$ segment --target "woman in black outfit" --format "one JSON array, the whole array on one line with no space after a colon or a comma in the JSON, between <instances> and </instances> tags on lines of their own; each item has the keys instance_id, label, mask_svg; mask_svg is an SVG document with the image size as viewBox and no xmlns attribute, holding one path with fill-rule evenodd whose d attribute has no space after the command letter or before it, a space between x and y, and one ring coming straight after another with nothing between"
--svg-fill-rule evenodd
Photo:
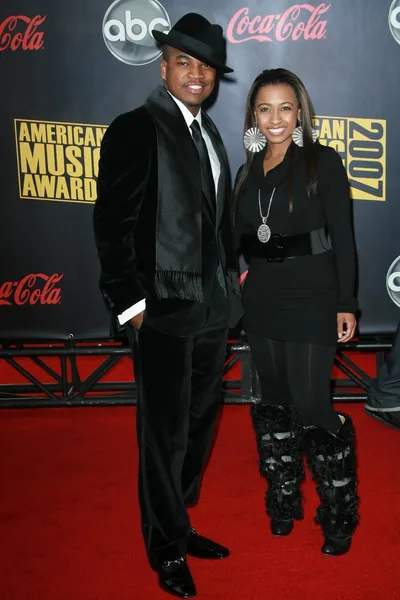
<instances>
[{"instance_id":1,"label":"woman in black outfit","mask_svg":"<svg viewBox=\"0 0 400 600\"><path fill-rule=\"evenodd\" d=\"M235 186L235 227L237 242L250 265L243 291L244 325L261 384L261 402L251 407L260 458L260 471L267 480L266 508L274 535L287 535L292 531L294 519L302 519L300 484L304 476L301 450L304 446L321 502L316 514L325 538L322 548L323 554L336 555L347 553L358 521L353 424L349 416L335 412L330 400L330 381L337 342L346 342L354 335L356 302L354 297L355 259L348 180L340 156L331 148L324 146L313 140L311 99L298 76L284 69L263 71L252 84L247 101L244 138L248 161L239 169Z\"/></svg>"}]
</instances>

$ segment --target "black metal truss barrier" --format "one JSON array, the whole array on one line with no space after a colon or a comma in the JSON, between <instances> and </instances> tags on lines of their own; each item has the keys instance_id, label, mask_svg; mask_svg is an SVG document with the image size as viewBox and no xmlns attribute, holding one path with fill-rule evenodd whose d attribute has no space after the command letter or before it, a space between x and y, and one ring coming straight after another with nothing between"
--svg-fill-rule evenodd
<instances>
[{"instance_id":1,"label":"black metal truss barrier","mask_svg":"<svg viewBox=\"0 0 400 600\"><path fill-rule=\"evenodd\" d=\"M71 336L68 341L24 342L0 341L0 374L4 361L24 377L29 383L15 384L0 384L0 407L7 408L119 405L131 405L136 403L137 391L135 382L103 382L99 381L125 356L132 357L129 348L124 341L87 342L83 340L76 340ZM391 348L393 336L377 336L339 345L335 360L335 364L348 378L332 380L332 400L344 402L365 402L372 379L348 356L355 352L374 352L377 371L383 363L387 352ZM223 381L223 401L228 404L252 403L258 399L260 392L258 379L245 337L236 341L228 343L224 374L227 374L240 360L241 364L241 379ZM85 379L81 379L78 367L78 357L95 356L105 358ZM57 358L59 362L59 370L54 370L43 360L48 357ZM43 370L52 381L44 383L33 372L37 373L38 368ZM29 359L29 367L20 365L20 358Z\"/></svg>"}]
</instances>

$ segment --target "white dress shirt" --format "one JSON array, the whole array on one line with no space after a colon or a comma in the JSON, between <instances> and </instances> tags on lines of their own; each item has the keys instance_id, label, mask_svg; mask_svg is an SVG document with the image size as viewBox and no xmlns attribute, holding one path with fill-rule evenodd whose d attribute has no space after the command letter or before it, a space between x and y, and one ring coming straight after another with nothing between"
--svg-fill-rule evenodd
<instances>
[{"instance_id":1,"label":"white dress shirt","mask_svg":"<svg viewBox=\"0 0 400 600\"><path fill-rule=\"evenodd\" d=\"M195 118L186 106L169 92L172 98L176 103L180 110L184 118L190 133L192 135L191 126L194 120L198 121L208 152L215 186L215 196L217 199L218 184L221 171L221 168L219 160L210 138L207 132L202 125L202 117L201 108ZM122 314L118 315L119 323L122 325L138 314L146 309L146 302L144 298L124 311Z\"/></svg>"}]
</instances>

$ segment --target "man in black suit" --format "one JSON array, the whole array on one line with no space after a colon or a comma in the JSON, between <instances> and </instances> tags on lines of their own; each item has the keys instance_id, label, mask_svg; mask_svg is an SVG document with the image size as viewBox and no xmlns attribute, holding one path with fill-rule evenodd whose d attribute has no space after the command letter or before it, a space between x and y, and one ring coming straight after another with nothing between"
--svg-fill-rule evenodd
<instances>
[{"instance_id":1,"label":"man in black suit","mask_svg":"<svg viewBox=\"0 0 400 600\"><path fill-rule=\"evenodd\" d=\"M95 236L101 265L100 287L112 312L127 329L134 356L135 374L138 387L137 428L140 461L139 492L143 534L150 564L158 573L161 588L181 597L193 597L197 593L186 562L186 554L202 558L223 558L229 555L228 549L197 534L190 524L187 508L198 500L202 471L209 453L221 398L221 386L228 328L235 326L241 315L230 220L230 180L228 160L220 135L211 120L201 109L201 105L212 94L218 74L233 71L225 65L225 42L220 25L213 25L200 15L192 13L181 18L168 34L153 30L154 38L164 46L161 73L164 85L156 88L142 106L117 118L108 128L102 143L98 182L98 196L94 213Z\"/></svg>"}]
</instances>

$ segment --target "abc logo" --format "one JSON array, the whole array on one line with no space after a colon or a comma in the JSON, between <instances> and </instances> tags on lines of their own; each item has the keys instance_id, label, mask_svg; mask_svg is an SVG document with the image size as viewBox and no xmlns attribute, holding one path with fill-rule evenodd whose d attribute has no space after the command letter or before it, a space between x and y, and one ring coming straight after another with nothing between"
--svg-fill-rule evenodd
<instances>
[{"instance_id":1,"label":"abc logo","mask_svg":"<svg viewBox=\"0 0 400 600\"><path fill-rule=\"evenodd\" d=\"M161 50L151 34L152 29L156 29L167 33L171 28L170 20L168 14L162 5L156 0L117 0L107 9L103 22L103 38L108 49L115 57L124 63L137 66L149 64L161 55Z\"/></svg>"},{"instance_id":2,"label":"abc logo","mask_svg":"<svg viewBox=\"0 0 400 600\"><path fill-rule=\"evenodd\" d=\"M400 256L398 256L393 262L390 267L387 274L386 281L387 290L390 297L395 304L400 307Z\"/></svg>"},{"instance_id":3,"label":"abc logo","mask_svg":"<svg viewBox=\"0 0 400 600\"><path fill-rule=\"evenodd\" d=\"M396 42L400 44L400 0L393 0L389 12L389 27L392 34Z\"/></svg>"}]
</instances>

